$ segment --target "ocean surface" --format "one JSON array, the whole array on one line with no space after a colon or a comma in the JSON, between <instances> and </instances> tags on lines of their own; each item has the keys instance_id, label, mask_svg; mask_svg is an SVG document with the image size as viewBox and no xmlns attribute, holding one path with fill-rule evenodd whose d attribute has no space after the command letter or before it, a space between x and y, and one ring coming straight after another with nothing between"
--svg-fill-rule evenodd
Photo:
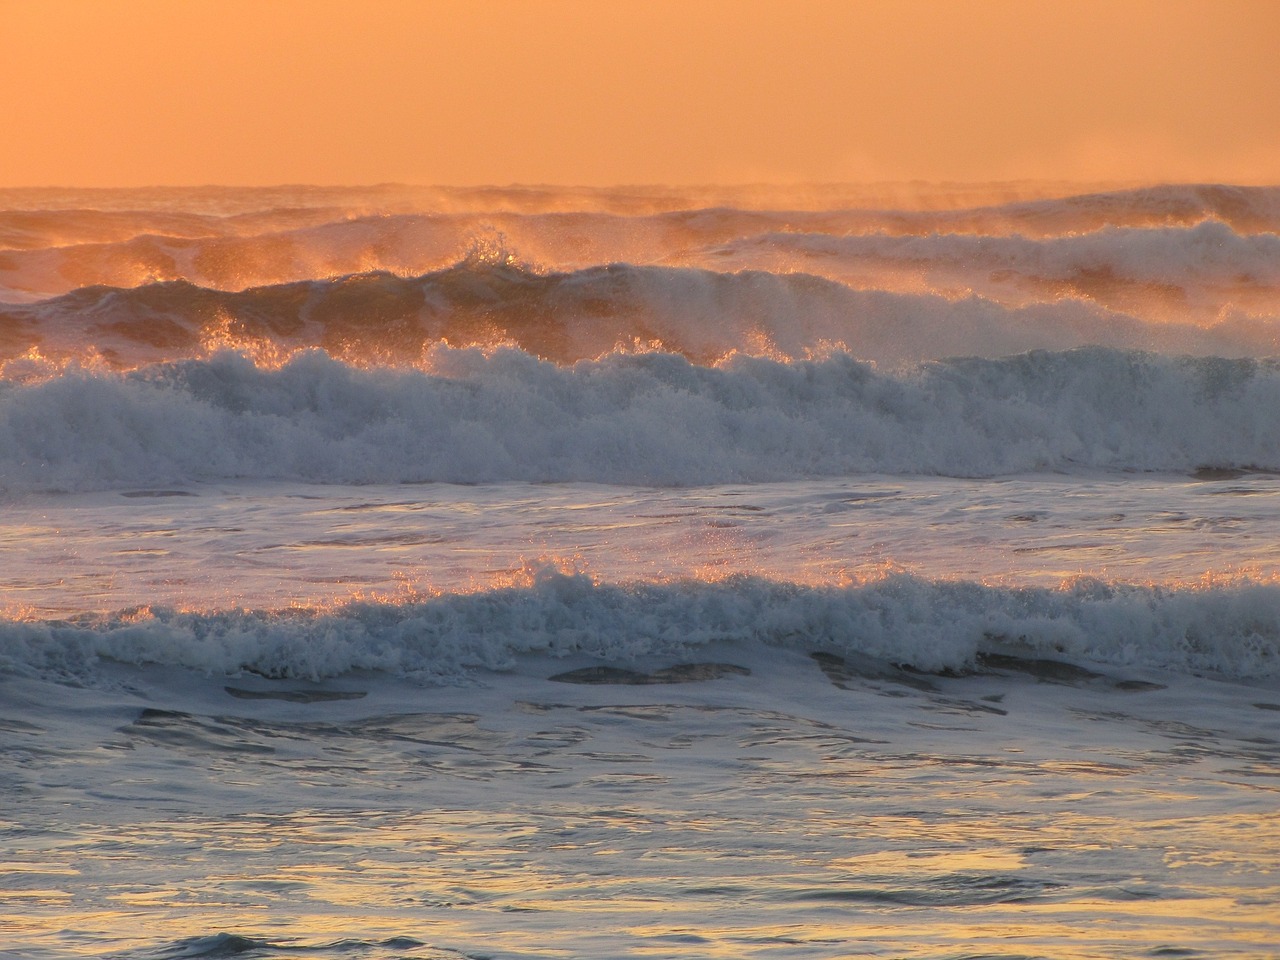
<instances>
[{"instance_id":1,"label":"ocean surface","mask_svg":"<svg viewBox=\"0 0 1280 960\"><path fill-rule=\"evenodd\" d=\"M706 188L419 187L0 191L0 955L7 960L709 958L1254 958L1280 955L1280 186L1038 184Z\"/></svg>"}]
</instances>

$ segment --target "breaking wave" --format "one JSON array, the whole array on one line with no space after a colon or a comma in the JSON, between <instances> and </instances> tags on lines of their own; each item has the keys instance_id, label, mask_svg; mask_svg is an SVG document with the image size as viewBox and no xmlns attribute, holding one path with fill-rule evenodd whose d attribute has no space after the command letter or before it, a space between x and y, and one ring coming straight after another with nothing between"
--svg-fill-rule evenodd
<instances>
[{"instance_id":1,"label":"breaking wave","mask_svg":"<svg viewBox=\"0 0 1280 960\"><path fill-rule=\"evenodd\" d=\"M968 294L957 300L936 294L859 289L811 274L749 270L725 272L704 269L608 264L567 272L539 272L500 257L480 255L417 278L376 272L225 292L176 281L125 288L90 286L40 303L0 305L0 360L32 355L102 361L120 367L208 354L229 345L278 356L313 347L361 363L417 364L425 348L444 341L454 346L510 345L563 364L633 347L661 348L706 364L734 352L798 359L838 347L866 360L892 364L967 355L996 357L1038 349L1061 350L1087 345L1217 356L1264 356L1280 353L1280 317L1225 314L1204 322L1147 321L1079 298L1011 305ZM1046 266L1038 283L1103 285L1106 279L1081 267L1078 262L1055 280ZM786 244L868 244L871 240L793 237ZM976 251L951 255L978 263L985 239L974 240ZM1006 257L991 247L993 262Z\"/></svg>"},{"instance_id":2,"label":"breaking wave","mask_svg":"<svg viewBox=\"0 0 1280 960\"><path fill-rule=\"evenodd\" d=\"M1280 668L1280 586L1248 583L1222 587L1174 589L1077 581L1059 589L1009 588L895 575L869 583L844 586L806 586L742 576L719 581L608 584L548 567L531 567L511 586L476 593L440 595L407 602L356 602L331 610L191 613L146 609L53 622L0 621L0 669L53 678L91 679L99 661L173 665L224 675L248 672L273 677L317 679L369 669L420 680L458 682L474 669L508 670L520 654L581 655L616 661L651 655L695 656L710 643L761 644L874 658L927 671L966 670L982 651L1011 648L1035 654L1255 680L1275 676Z\"/></svg>"},{"instance_id":3,"label":"breaking wave","mask_svg":"<svg viewBox=\"0 0 1280 960\"><path fill-rule=\"evenodd\" d=\"M239 478L335 483L573 481L671 485L780 480L867 473L979 476L1062 470L1189 471L1201 466L1280 469L1280 361L1171 357L1099 348L934 362L887 373L841 352L824 359L786 362L738 355L708 367L669 353L616 354L563 367L511 348L492 351L436 347L421 370L355 367L318 352L300 354L279 368L265 368L233 353L118 373L72 369L44 382L0 382L0 487L7 490L82 490Z\"/></svg>"}]
</instances>

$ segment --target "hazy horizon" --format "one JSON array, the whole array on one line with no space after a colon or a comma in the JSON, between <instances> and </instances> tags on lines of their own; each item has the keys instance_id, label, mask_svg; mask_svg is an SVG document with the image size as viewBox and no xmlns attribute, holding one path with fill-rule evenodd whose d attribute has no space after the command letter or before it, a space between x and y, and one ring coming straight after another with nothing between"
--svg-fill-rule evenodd
<instances>
[{"instance_id":1,"label":"hazy horizon","mask_svg":"<svg viewBox=\"0 0 1280 960\"><path fill-rule=\"evenodd\" d=\"M1058 3L991 0L982 4L777 2L617 3L603 11L581 0L553 0L535 5L370 0L356 8L340 0L170 3L142 0L97 4L0 1L10 38L6 67L10 88L23 91L7 105L6 132L15 149L0 153L0 185L132 186L206 184L700 184L865 182L1148 181L1259 183L1280 181L1280 88L1270 40L1280 33L1280 7L1268 4L1184 2Z\"/></svg>"}]
</instances>

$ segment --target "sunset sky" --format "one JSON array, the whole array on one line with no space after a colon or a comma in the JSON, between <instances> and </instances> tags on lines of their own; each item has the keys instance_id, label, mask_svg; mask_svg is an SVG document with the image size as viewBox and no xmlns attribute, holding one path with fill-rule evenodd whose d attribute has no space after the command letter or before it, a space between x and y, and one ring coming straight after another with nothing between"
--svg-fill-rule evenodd
<instances>
[{"instance_id":1,"label":"sunset sky","mask_svg":"<svg viewBox=\"0 0 1280 960\"><path fill-rule=\"evenodd\" d=\"M541 0L537 2L423 0L0 0L5 37L0 186L321 183L698 183L893 180L1085 179L1280 182L1280 3L1263 0L890 0L883 2L804 0Z\"/></svg>"}]
</instances>

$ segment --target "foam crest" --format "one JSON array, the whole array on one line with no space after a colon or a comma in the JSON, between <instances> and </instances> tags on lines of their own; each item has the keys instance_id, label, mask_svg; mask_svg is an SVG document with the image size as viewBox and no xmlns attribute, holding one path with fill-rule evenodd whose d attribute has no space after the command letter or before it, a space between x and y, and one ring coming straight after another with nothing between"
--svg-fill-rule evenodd
<instances>
[{"instance_id":1,"label":"foam crest","mask_svg":"<svg viewBox=\"0 0 1280 960\"><path fill-rule=\"evenodd\" d=\"M1001 192L935 188L924 208L908 193L888 189L698 190L586 190L527 188L472 190L393 188L381 190L299 188L261 191L161 191L151 200L157 209L57 209L58 203L94 201L105 207L130 196L145 208L148 192L29 192L52 209L0 211L0 299L15 302L54 296L84 285L134 286L153 281L184 280L205 287L227 290L378 270L410 275L441 269L454 262L478 238L499 233L526 259L563 272L613 262L658 263L722 269L727 248L741 258L747 240L779 234L867 238L869 255L893 258L883 238L933 238L934 243L907 248L936 271L954 264L955 239L936 250L938 237L1021 238L1020 246L1109 230L1168 231L1174 237L1199 224L1214 223L1241 237L1280 231L1280 192L1272 188L1168 185L1136 190L1042 198L1013 187L1003 191L1005 203L965 208L964 201L997 198ZM967 275L980 278L988 265L979 261ZM25 194L0 190L0 202ZM1148 244L1139 236L1133 242L1139 256ZM1121 259L1131 259L1134 252L1122 247Z\"/></svg>"},{"instance_id":2,"label":"foam crest","mask_svg":"<svg viewBox=\"0 0 1280 960\"><path fill-rule=\"evenodd\" d=\"M99 360L121 367L206 354L223 346L282 354L315 347L357 362L416 365L425 347L444 341L456 346L511 344L560 364L594 358L620 347L656 344L705 364L734 351L801 359L836 343L863 359L892 364L961 355L1001 356L1037 349L1061 350L1088 344L1205 355L1254 356L1280 353L1280 318L1231 315L1209 325L1146 321L1072 298L1018 306L970 295L956 301L935 294L853 289L846 284L807 274L748 270L731 273L701 269L613 264L566 272L542 272L522 265L499 245L490 256L472 256L447 268L415 277L370 273L227 292L175 281L131 288L89 287L38 304L0 305L0 359L12 360L38 348L48 358Z\"/></svg>"},{"instance_id":3,"label":"foam crest","mask_svg":"<svg viewBox=\"0 0 1280 960\"><path fill-rule=\"evenodd\" d=\"M805 586L750 577L708 581L600 583L582 574L535 566L512 586L468 594L449 594L397 603L356 602L333 610L189 613L147 609L59 622L0 622L0 668L43 677L91 679L98 661L179 666L215 674L255 673L273 677L320 679L362 669L422 680L455 683L476 669L506 670L519 655L587 656L616 662L651 655L695 656L707 643L762 644L801 650L866 655L929 671L962 670L973 665L977 652L997 647L1092 661L1257 680L1275 676L1280 668L1280 586L1252 584L1176 590L1081 581L1055 589L1015 589L895 575L874 582L844 586Z\"/></svg>"},{"instance_id":4,"label":"foam crest","mask_svg":"<svg viewBox=\"0 0 1280 960\"><path fill-rule=\"evenodd\" d=\"M1106 228L1086 234L1039 239L1025 237L940 234L919 237L882 234L837 237L827 235L776 233L754 237L720 249L721 266L779 270L795 266L856 285L898 289L919 286L952 296L975 293L996 301L1015 305L1071 297L1093 301L1109 309L1152 320L1211 324L1230 309L1273 317L1280 314L1280 239L1275 233L1241 235L1223 223L1211 221L1187 228Z\"/></svg>"},{"instance_id":5,"label":"foam crest","mask_svg":"<svg viewBox=\"0 0 1280 960\"><path fill-rule=\"evenodd\" d=\"M4 384L0 396L0 482L6 490L84 490L234 477L327 483L396 482L582 481L670 485L793 479L869 472L977 476L1073 469L1184 471L1204 466L1280 468L1280 368L1275 361L1170 358L1100 349L930 363L890 375L841 353L822 360L786 362L740 356L707 368L670 353L620 354L563 368L510 348L491 352L441 348L430 351L427 371L355 368L317 352L300 355L278 369L262 369L238 354L152 367L125 374L70 369L46 382Z\"/></svg>"}]
</instances>

